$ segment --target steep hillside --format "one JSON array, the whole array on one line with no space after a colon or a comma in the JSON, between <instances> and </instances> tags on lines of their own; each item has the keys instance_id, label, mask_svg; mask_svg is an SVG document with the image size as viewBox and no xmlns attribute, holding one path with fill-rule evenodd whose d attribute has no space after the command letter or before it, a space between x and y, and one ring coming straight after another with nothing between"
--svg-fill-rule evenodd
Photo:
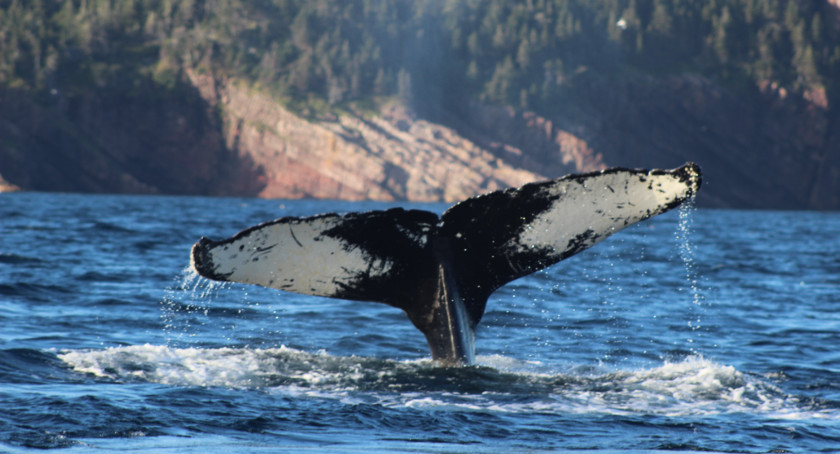
<instances>
[{"instance_id":1,"label":"steep hillside","mask_svg":"<svg viewBox=\"0 0 840 454\"><path fill-rule=\"evenodd\" d=\"M479 193L504 187L520 185L540 177L535 174L512 166L445 127L415 118L400 105L392 104L378 117L351 111L338 115L330 114L318 119L304 119L294 114L270 98L242 84L227 80L217 81L211 76L189 72L190 78L200 90L204 99L221 112L227 147L254 164L258 171L261 184L258 196L291 198L308 197L354 200L369 199L375 200L454 201Z\"/></svg>"},{"instance_id":2,"label":"steep hillside","mask_svg":"<svg viewBox=\"0 0 840 454\"><path fill-rule=\"evenodd\" d=\"M706 184L698 202L711 206L774 208L840 209L840 14L835 2L786 0L689 2L667 0L401 1L313 1L85 0L0 1L0 189L398 200L455 200L487 190L611 166L672 167L690 160L703 165Z\"/></svg>"}]
</instances>

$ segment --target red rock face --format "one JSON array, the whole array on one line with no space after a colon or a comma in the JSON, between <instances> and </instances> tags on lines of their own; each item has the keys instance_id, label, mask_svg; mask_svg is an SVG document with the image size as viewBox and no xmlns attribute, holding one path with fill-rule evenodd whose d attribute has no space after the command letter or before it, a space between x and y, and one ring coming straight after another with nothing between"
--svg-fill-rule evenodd
<instances>
[{"instance_id":1,"label":"red rock face","mask_svg":"<svg viewBox=\"0 0 840 454\"><path fill-rule=\"evenodd\" d=\"M0 94L0 171L9 182L24 189L50 191L235 195L255 194L260 190L255 169L247 159L241 159L226 149L219 124L200 97L182 93L144 93L138 96L128 96L115 90L80 94L65 98L60 93L46 102L37 102L25 91L4 90Z\"/></svg>"},{"instance_id":2,"label":"red rock face","mask_svg":"<svg viewBox=\"0 0 840 454\"><path fill-rule=\"evenodd\" d=\"M457 131L479 144L498 157L513 165L544 176L548 178L555 178L569 173L590 172L606 168L602 155L594 151L586 141L571 131L560 127L551 120L539 116L532 112L519 112L511 108L490 106L472 103L462 116L447 118L454 126Z\"/></svg>"},{"instance_id":3,"label":"red rock face","mask_svg":"<svg viewBox=\"0 0 840 454\"><path fill-rule=\"evenodd\" d=\"M621 76L610 80L582 75L563 99L564 108L552 118L474 103L457 114L440 115L440 125L417 117L409 110L395 103L377 114L354 112L309 119L296 115L265 94L233 81L187 71L188 83L178 91L131 96L112 90L37 101L27 92L8 90L0 92L0 169L6 187L51 191L191 194L358 200L456 201L485 192L570 173L594 171L608 166L673 168L689 160L702 165L706 184L697 199L701 205L730 207L840 209L840 119L825 93L790 94L771 82L760 84L752 94L738 96L702 77L689 75L655 79L643 76Z\"/></svg>"},{"instance_id":4,"label":"red rock face","mask_svg":"<svg viewBox=\"0 0 840 454\"><path fill-rule=\"evenodd\" d=\"M19 191L20 187L17 186L8 182L4 179L2 175L0 175L0 193L7 192L12 192Z\"/></svg>"},{"instance_id":5,"label":"red rock face","mask_svg":"<svg viewBox=\"0 0 840 454\"><path fill-rule=\"evenodd\" d=\"M265 177L265 183L258 196L292 198L307 197L358 200L454 201L503 187L516 186L541 178L539 174L518 168L446 127L414 118L400 106L390 106L382 116L372 117L353 112L319 121L306 120L292 113L267 96L232 82L209 81L206 76L190 73L191 78L208 100L219 99L223 104L226 143L241 156L247 156ZM217 95L209 96L211 83Z\"/></svg>"}]
</instances>

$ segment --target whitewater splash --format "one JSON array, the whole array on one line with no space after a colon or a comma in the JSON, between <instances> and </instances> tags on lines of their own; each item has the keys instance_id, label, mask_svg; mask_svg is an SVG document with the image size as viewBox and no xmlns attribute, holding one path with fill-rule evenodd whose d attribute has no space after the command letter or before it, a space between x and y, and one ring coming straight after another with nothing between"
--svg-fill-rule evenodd
<instances>
[{"instance_id":1,"label":"whitewater splash","mask_svg":"<svg viewBox=\"0 0 840 454\"><path fill-rule=\"evenodd\" d=\"M286 347L266 349L234 348L173 348L165 346L144 345L96 350L77 350L61 352L58 356L75 371L108 380L158 383L172 386L240 388L344 400L352 402L362 401L385 406L474 411L524 412L545 411L579 414L652 415L673 417L738 413L758 413L786 419L839 418L838 414L821 410L761 379L699 357L691 357L680 362L664 364L655 368L587 375L545 372L546 365L495 356L478 358L478 367L444 368L429 360L401 361L353 357L336 357L323 352L312 354Z\"/></svg>"}]
</instances>

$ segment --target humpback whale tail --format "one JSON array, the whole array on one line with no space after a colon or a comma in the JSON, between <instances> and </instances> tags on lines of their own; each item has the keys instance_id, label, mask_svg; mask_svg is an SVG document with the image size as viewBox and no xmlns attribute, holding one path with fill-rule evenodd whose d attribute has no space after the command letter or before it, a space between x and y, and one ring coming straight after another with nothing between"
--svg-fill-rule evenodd
<instances>
[{"instance_id":1,"label":"humpback whale tail","mask_svg":"<svg viewBox=\"0 0 840 454\"><path fill-rule=\"evenodd\" d=\"M402 309L417 328L426 336L433 358L450 364L474 362L474 331L483 314L489 295L506 283L563 260L595 244L627 226L672 209L698 192L701 182L700 168L691 162L674 170L609 169L599 172L569 176L477 196L453 205L440 216L427 211L396 209L369 212L281 218L249 228L228 239L215 242L202 237L192 248L191 263L196 272L209 279L253 284L299 293L352 300L381 302Z\"/></svg>"}]
</instances>

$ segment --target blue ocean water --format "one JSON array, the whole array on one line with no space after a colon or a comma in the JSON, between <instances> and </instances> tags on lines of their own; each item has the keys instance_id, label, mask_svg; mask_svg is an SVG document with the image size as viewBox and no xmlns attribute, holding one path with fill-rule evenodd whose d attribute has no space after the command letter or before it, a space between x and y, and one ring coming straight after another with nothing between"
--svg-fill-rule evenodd
<instances>
[{"instance_id":1,"label":"blue ocean water","mask_svg":"<svg viewBox=\"0 0 840 454\"><path fill-rule=\"evenodd\" d=\"M837 452L840 447L840 214L692 209L671 212L618 233L590 250L500 289L491 299L477 335L478 366L446 369L430 361L424 338L399 310L380 304L330 300L235 284L218 284L199 278L187 270L190 246L201 236L223 238L256 223L284 216L387 208L394 204L207 198L15 193L0 197L0 451L63 448L63 452L139 451L146 452L518 452L595 451ZM414 204L415 208L441 212L446 206Z\"/></svg>"}]
</instances>

